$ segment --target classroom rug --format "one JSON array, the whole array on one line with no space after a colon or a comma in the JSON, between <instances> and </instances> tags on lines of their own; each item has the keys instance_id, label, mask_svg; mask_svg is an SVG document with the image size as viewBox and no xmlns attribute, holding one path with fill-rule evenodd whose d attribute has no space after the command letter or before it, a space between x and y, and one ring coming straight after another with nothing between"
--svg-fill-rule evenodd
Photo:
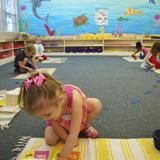
<instances>
[{"instance_id":1,"label":"classroom rug","mask_svg":"<svg viewBox=\"0 0 160 160\"><path fill-rule=\"evenodd\" d=\"M53 74L56 70L56 68L41 68L36 71L41 72L46 72L50 74ZM15 79L24 79L28 78L31 74L32 73L23 73L25 74L20 74L12 78Z\"/></svg>"},{"instance_id":2,"label":"classroom rug","mask_svg":"<svg viewBox=\"0 0 160 160\"><path fill-rule=\"evenodd\" d=\"M160 69L155 69L154 72L160 74Z\"/></svg>"},{"instance_id":3,"label":"classroom rug","mask_svg":"<svg viewBox=\"0 0 160 160\"><path fill-rule=\"evenodd\" d=\"M79 145L73 149L72 153L71 154L68 159L69 160L159 160L160 158L160 153L154 146L153 139L151 138L126 139L112 139L102 138L94 139L80 138L79 141ZM51 147L46 145L44 139L42 138L22 137L18 142L16 146L12 151L16 153L16 157L15 157L11 159L22 160L43 160L56 160L57 155L61 150L63 146L64 145L60 142L55 146Z\"/></svg>"},{"instance_id":4,"label":"classroom rug","mask_svg":"<svg viewBox=\"0 0 160 160\"><path fill-rule=\"evenodd\" d=\"M50 58L47 60L41 62L43 63L63 63L68 59L66 58Z\"/></svg>"},{"instance_id":5,"label":"classroom rug","mask_svg":"<svg viewBox=\"0 0 160 160\"><path fill-rule=\"evenodd\" d=\"M124 57L122 58L129 62L143 62L145 60L137 58L136 60L131 57Z\"/></svg>"},{"instance_id":6,"label":"classroom rug","mask_svg":"<svg viewBox=\"0 0 160 160\"><path fill-rule=\"evenodd\" d=\"M6 128L9 128L9 124L18 112L21 110L19 106L14 107L12 106L7 106L3 105L5 106L0 107L0 126L2 130Z\"/></svg>"}]
</instances>

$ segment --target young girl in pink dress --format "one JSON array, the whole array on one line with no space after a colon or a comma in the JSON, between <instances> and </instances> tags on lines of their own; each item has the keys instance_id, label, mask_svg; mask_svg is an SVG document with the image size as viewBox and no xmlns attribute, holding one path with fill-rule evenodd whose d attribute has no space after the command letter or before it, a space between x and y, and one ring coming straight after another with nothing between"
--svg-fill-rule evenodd
<instances>
[{"instance_id":1,"label":"young girl in pink dress","mask_svg":"<svg viewBox=\"0 0 160 160\"><path fill-rule=\"evenodd\" d=\"M72 150L78 143L78 136L80 132L84 132L88 138L96 138L100 135L97 130L91 126L91 122L95 119L100 111L102 106L100 100L96 98L87 98L80 88L77 87L70 84L63 85L48 74L44 73L35 73L34 75L25 80L22 84L20 93L19 98L19 104L23 107L25 111L32 115L38 116L46 120L47 122L44 135L46 143L49 145L54 145L61 139L65 144L57 160L67 160Z\"/></svg>"}]
</instances>

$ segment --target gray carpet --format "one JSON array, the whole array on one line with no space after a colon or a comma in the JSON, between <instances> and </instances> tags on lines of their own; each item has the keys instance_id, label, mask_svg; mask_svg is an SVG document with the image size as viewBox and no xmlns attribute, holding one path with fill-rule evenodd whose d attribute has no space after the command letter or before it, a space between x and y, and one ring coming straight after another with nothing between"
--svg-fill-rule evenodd
<instances>
[{"instance_id":1,"label":"gray carpet","mask_svg":"<svg viewBox=\"0 0 160 160\"><path fill-rule=\"evenodd\" d=\"M94 122L94 126L100 131L101 137L116 138L151 137L154 130L160 127L160 107L159 103L160 87L160 76L154 72L141 70L140 67L140 63L130 63L124 60L120 57L93 57L68 57L68 59L65 63L59 64L39 64L40 67L54 67L57 69L54 75L55 77L64 83L70 83L79 86L85 92L88 97L97 97L102 100L103 110L98 119ZM10 124L10 128L3 131L0 130L0 160L7 160L15 155L11 151L14 147L18 139L22 136L43 137L44 126L45 122L37 117L32 117L21 111ZM21 81L19 80L10 80L15 74L13 71L13 62L0 67L0 75L1 79L0 84L0 89L13 89L19 86Z\"/></svg>"}]
</instances>

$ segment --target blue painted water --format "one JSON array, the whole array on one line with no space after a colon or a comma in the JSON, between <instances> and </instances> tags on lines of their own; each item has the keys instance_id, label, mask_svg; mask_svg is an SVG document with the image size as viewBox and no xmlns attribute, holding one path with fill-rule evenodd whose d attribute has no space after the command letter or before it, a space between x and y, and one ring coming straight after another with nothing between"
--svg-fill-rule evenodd
<instances>
[{"instance_id":1,"label":"blue painted water","mask_svg":"<svg viewBox=\"0 0 160 160\"><path fill-rule=\"evenodd\" d=\"M37 12L40 17L44 17L49 14L48 20L48 24L51 30L54 29L56 30L56 35L74 35L88 33L98 33L100 26L95 23L95 11L99 8L108 8L108 24L105 28L105 33L112 33L113 31L117 31L118 26L121 25L123 33L128 33L145 34L143 33L152 34L160 34L160 26L156 28L155 23L154 16L158 14L160 15L160 0L156 0L156 5L152 4L149 4L149 0L108 0L98 0L100 1L94 0L68 0L70 1L64 0L50 0L46 1L42 1L41 6L37 8ZM29 27L25 29L25 31L35 35L47 35L44 25L45 21L40 19L36 18L34 14L33 15L31 0L20 0L19 3L19 13L21 24L27 22ZM88 23L78 27L74 26L73 22L73 18L74 18L83 14L88 17ZM133 16L125 16L124 13L128 8L133 8L137 12ZM123 21L121 22L117 20L120 16L124 17L128 19L128 21ZM142 10L143 16L139 16L137 13L138 10ZM20 8L22 5L26 5L26 10L22 11Z\"/></svg>"}]
</instances>

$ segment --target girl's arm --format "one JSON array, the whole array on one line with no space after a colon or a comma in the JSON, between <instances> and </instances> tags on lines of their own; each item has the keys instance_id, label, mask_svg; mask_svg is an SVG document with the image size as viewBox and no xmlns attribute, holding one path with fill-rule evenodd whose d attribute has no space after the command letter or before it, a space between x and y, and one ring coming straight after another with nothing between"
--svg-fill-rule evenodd
<instances>
[{"instance_id":1,"label":"girl's arm","mask_svg":"<svg viewBox=\"0 0 160 160\"><path fill-rule=\"evenodd\" d=\"M154 67L156 65L154 64L149 61L150 57L150 55L146 55L145 59L143 60L147 62L146 63L152 67Z\"/></svg>"},{"instance_id":2,"label":"girl's arm","mask_svg":"<svg viewBox=\"0 0 160 160\"><path fill-rule=\"evenodd\" d=\"M64 128L59 125L56 121L53 121L53 123L52 121L53 127L55 131L60 138L63 142L66 142L68 135L68 134Z\"/></svg>"},{"instance_id":3,"label":"girl's arm","mask_svg":"<svg viewBox=\"0 0 160 160\"><path fill-rule=\"evenodd\" d=\"M58 156L58 160L63 160L67 159L67 156L68 158L70 154L76 144L77 144L79 132L80 132L80 128L82 120L82 107L83 101L82 96L77 92L79 91L74 91L73 94L72 111L72 116L70 128L69 134L65 144L61 152L59 158Z\"/></svg>"},{"instance_id":4,"label":"girl's arm","mask_svg":"<svg viewBox=\"0 0 160 160\"><path fill-rule=\"evenodd\" d=\"M137 50L130 56L133 56L139 52L141 50Z\"/></svg>"},{"instance_id":5,"label":"girl's arm","mask_svg":"<svg viewBox=\"0 0 160 160\"><path fill-rule=\"evenodd\" d=\"M19 64L20 68L25 69L30 72L31 70L32 72L32 68L25 66L28 61L28 58L24 58L24 60L22 61L18 61L18 66Z\"/></svg>"},{"instance_id":6,"label":"girl's arm","mask_svg":"<svg viewBox=\"0 0 160 160\"><path fill-rule=\"evenodd\" d=\"M37 62L34 56L31 60L32 60L32 63L36 70L37 66Z\"/></svg>"}]
</instances>

